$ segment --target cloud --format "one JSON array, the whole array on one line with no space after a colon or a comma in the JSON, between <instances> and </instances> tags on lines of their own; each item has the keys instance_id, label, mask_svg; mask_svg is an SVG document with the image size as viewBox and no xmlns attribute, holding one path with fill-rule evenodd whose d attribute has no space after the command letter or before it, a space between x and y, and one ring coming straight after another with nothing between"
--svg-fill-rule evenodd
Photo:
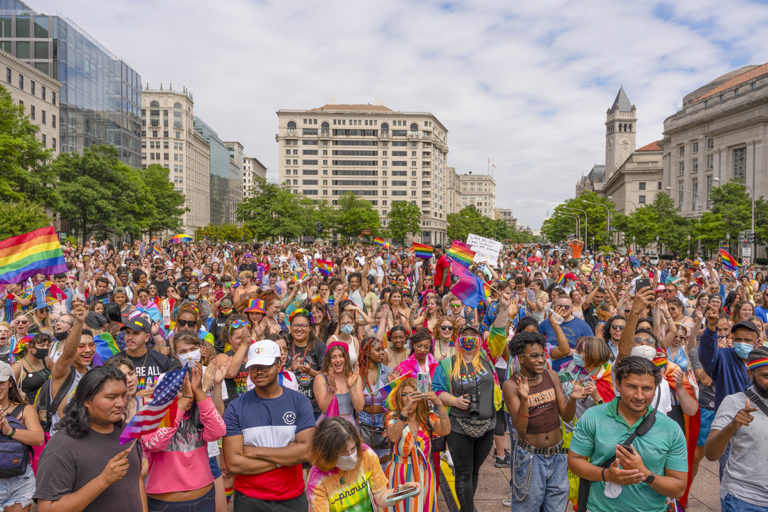
<instances>
[{"instance_id":1,"label":"cloud","mask_svg":"<svg viewBox=\"0 0 768 512\"><path fill-rule=\"evenodd\" d=\"M138 71L144 83L185 86L194 93L196 112L226 140L241 140L248 153L268 165L271 179L277 178L276 109L313 108L330 102L351 103L381 102L396 110L433 112L449 130L449 165L460 171L485 171L489 157L496 165L497 206L511 208L522 223L537 227L556 204L571 196L579 176L604 159L604 116L621 84L638 108L638 147L661 137L664 119L679 109L682 96L737 66L768 61L768 42L762 30L768 20L768 7L764 2L730 1L726 10L719 0L659 2L548 0L534 2L482 1L345 1L309 2L237 0L200 1L94 0L29 0L37 12L63 12Z\"/></svg>"}]
</instances>

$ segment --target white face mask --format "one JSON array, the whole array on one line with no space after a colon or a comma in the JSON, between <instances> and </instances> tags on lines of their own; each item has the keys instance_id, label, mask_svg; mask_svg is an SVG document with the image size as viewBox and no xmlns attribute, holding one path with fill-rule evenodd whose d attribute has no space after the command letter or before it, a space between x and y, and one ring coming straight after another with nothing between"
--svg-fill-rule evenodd
<instances>
[{"instance_id":1,"label":"white face mask","mask_svg":"<svg viewBox=\"0 0 768 512\"><path fill-rule=\"evenodd\" d=\"M354 469L357 464L357 450L351 455L339 456L337 459L337 467L341 470L348 471Z\"/></svg>"},{"instance_id":2,"label":"white face mask","mask_svg":"<svg viewBox=\"0 0 768 512\"><path fill-rule=\"evenodd\" d=\"M631 356L636 356L644 358L651 361L655 358L656 354L656 348L648 345L637 345L632 348L631 352Z\"/></svg>"},{"instance_id":3,"label":"white face mask","mask_svg":"<svg viewBox=\"0 0 768 512\"><path fill-rule=\"evenodd\" d=\"M201 358L201 352L199 348L195 350L182 354L177 355L177 357L183 366L186 362L191 364L196 362L200 362Z\"/></svg>"}]
</instances>

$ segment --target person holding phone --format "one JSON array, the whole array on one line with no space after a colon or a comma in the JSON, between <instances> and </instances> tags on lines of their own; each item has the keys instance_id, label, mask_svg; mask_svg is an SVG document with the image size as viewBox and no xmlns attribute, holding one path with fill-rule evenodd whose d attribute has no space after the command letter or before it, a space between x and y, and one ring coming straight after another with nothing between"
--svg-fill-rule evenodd
<instances>
[{"instance_id":1,"label":"person holding phone","mask_svg":"<svg viewBox=\"0 0 768 512\"><path fill-rule=\"evenodd\" d=\"M387 478L382 470L375 452L363 444L356 428L342 417L324 418L316 428L312 437L311 460L313 466L309 473L306 486L310 509L314 512L351 512L391 507L401 500L419 493L421 488L418 482L409 482L394 490L387 487Z\"/></svg>"}]
</instances>

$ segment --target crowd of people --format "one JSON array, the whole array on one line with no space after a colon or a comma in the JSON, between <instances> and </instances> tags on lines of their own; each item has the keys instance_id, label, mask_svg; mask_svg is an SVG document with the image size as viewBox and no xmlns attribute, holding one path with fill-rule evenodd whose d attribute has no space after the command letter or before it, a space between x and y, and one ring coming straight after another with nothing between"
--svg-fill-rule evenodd
<instances>
[{"instance_id":1,"label":"crowd of people","mask_svg":"<svg viewBox=\"0 0 768 512\"><path fill-rule=\"evenodd\" d=\"M458 262L442 247L425 259L405 247L359 244L334 246L262 243L113 244L93 241L81 246L63 246L69 272L0 285L0 505L2 512L54 511L358 511L435 512L441 485L452 485L459 510L472 512L484 462L509 470L510 482L502 505L516 511L565 511L568 506L589 512L683 510L702 459L719 460L721 505L723 511L767 511L768 363L768 279L752 266L733 271L703 258L658 261L643 257L584 252L580 246L507 245L494 261L475 261L468 267L488 290L478 307L468 306L464 287L456 287ZM189 368L165 424L130 443L120 444L124 425L149 405L166 374L184 366ZM66 295L52 301L39 296L52 284ZM439 477L448 467L453 483Z\"/></svg>"}]
</instances>

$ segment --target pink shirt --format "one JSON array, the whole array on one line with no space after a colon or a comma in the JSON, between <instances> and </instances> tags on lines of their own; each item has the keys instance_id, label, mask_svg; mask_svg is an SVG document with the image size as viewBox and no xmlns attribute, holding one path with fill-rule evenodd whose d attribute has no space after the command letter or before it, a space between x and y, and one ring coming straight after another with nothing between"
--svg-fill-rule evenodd
<instances>
[{"instance_id":1,"label":"pink shirt","mask_svg":"<svg viewBox=\"0 0 768 512\"><path fill-rule=\"evenodd\" d=\"M186 434L177 431L185 412L180 410L176 414L174 427L162 427L152 434L145 435L141 439L148 461L149 468L146 486L146 492L150 494L196 490L213 483L213 476L210 469L206 442L219 440L226 432L225 423L213 404L211 397L207 399L197 404L203 429Z\"/></svg>"}]
</instances>

